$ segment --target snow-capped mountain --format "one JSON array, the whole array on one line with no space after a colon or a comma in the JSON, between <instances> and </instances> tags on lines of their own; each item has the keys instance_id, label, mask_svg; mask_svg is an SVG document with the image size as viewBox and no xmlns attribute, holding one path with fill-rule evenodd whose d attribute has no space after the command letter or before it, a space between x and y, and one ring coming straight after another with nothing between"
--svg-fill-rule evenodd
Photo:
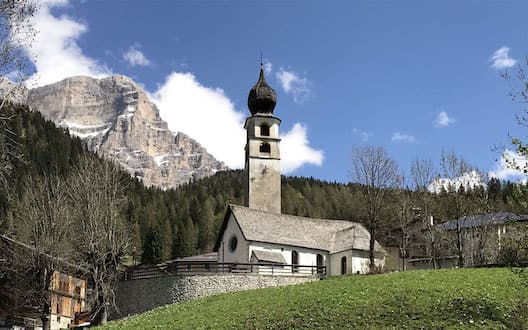
<instances>
[{"instance_id":1,"label":"snow-capped mountain","mask_svg":"<svg viewBox=\"0 0 528 330\"><path fill-rule=\"evenodd\" d=\"M447 192L448 190L453 189L457 191L463 186L465 190L472 189L478 187L484 186L484 183L481 174L474 170L469 172L465 173L458 177L454 179L444 178L436 178L428 187L429 191L435 193L440 193L444 188Z\"/></svg>"}]
</instances>

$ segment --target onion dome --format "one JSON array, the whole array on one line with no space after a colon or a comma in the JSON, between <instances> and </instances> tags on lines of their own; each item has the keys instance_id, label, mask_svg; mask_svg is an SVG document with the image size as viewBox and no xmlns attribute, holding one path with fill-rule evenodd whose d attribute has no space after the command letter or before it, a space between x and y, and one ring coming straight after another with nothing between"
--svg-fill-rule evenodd
<instances>
[{"instance_id":1,"label":"onion dome","mask_svg":"<svg viewBox=\"0 0 528 330\"><path fill-rule=\"evenodd\" d=\"M254 87L250 91L248 97L248 107L252 115L258 114L267 114L272 115L277 101L276 93L267 83L264 76L264 72L262 66L260 70L260 75L258 80Z\"/></svg>"}]
</instances>

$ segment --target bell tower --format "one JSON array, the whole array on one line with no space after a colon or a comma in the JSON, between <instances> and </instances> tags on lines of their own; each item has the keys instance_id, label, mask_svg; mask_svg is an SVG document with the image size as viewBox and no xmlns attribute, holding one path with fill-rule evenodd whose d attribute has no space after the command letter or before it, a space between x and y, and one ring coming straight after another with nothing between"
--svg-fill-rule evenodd
<instances>
[{"instance_id":1,"label":"bell tower","mask_svg":"<svg viewBox=\"0 0 528 330\"><path fill-rule=\"evenodd\" d=\"M246 119L244 127L247 133L247 141L245 149L245 169L247 177L246 205L251 208L277 213L281 213L281 186L280 163L280 149L279 128L281 120L272 114L276 104L276 93L266 82L263 69L261 64L259 79L248 95L248 107L252 115Z\"/></svg>"}]
</instances>

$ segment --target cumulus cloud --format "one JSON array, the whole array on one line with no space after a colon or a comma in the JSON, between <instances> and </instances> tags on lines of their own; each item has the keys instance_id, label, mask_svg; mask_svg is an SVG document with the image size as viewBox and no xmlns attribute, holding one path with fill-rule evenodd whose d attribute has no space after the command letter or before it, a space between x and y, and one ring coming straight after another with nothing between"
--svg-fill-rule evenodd
<instances>
[{"instance_id":1,"label":"cumulus cloud","mask_svg":"<svg viewBox=\"0 0 528 330\"><path fill-rule=\"evenodd\" d=\"M278 81L279 81L282 88L287 94L291 95L296 103L303 103L309 99L311 95L311 83L306 77L301 77L293 71L288 71L281 67L279 71L275 74Z\"/></svg>"},{"instance_id":2,"label":"cumulus cloud","mask_svg":"<svg viewBox=\"0 0 528 330\"><path fill-rule=\"evenodd\" d=\"M290 173L305 164L309 164L321 166L324 158L324 154L322 150L317 150L310 147L307 135L307 130L305 126L299 123L295 123L292 129L288 132L281 136L282 140L281 145L281 171L285 173Z\"/></svg>"},{"instance_id":3,"label":"cumulus cloud","mask_svg":"<svg viewBox=\"0 0 528 330\"><path fill-rule=\"evenodd\" d=\"M395 132L392 136L391 140L394 142L399 142L414 143L416 142L416 138L414 136L403 133L397 132Z\"/></svg>"},{"instance_id":4,"label":"cumulus cloud","mask_svg":"<svg viewBox=\"0 0 528 330\"><path fill-rule=\"evenodd\" d=\"M129 47L129 48L122 56L125 61L132 66L148 66L151 64L150 60L146 57L142 51L138 49L139 45L136 44Z\"/></svg>"},{"instance_id":5,"label":"cumulus cloud","mask_svg":"<svg viewBox=\"0 0 528 330\"><path fill-rule=\"evenodd\" d=\"M506 69L514 66L517 62L518 61L514 59L509 56L510 48L505 46L503 46L494 52L492 56L490 58L491 66L496 69Z\"/></svg>"},{"instance_id":6,"label":"cumulus cloud","mask_svg":"<svg viewBox=\"0 0 528 330\"><path fill-rule=\"evenodd\" d=\"M528 180L528 175L512 167L512 165L514 164L521 168L528 168L528 159L511 150L505 150L500 158L495 165L495 169L489 172L487 176L503 180ZM513 164L508 164L507 159L513 163Z\"/></svg>"},{"instance_id":7,"label":"cumulus cloud","mask_svg":"<svg viewBox=\"0 0 528 330\"><path fill-rule=\"evenodd\" d=\"M206 87L199 83L193 73L185 73L173 72L166 79L164 83L152 96L160 111L161 117L166 120L171 130L185 133L198 141L216 158L225 162L230 168L241 168L244 164L245 131L243 127L245 117L250 114L237 111L234 105L221 88ZM323 160L323 152L309 147L306 126L296 123L290 131L281 136L283 139L281 143L281 162L284 173L290 173L305 164L321 165Z\"/></svg>"},{"instance_id":8,"label":"cumulus cloud","mask_svg":"<svg viewBox=\"0 0 528 330\"><path fill-rule=\"evenodd\" d=\"M244 114L237 111L231 101L220 88L211 88L201 85L192 73L185 73L173 72L166 79L164 83L153 95L153 99L159 108L161 117L168 123L170 129L177 132L182 132L199 141L212 155L221 160L231 167L241 167L244 163L245 132L243 128Z\"/></svg>"},{"instance_id":9,"label":"cumulus cloud","mask_svg":"<svg viewBox=\"0 0 528 330\"><path fill-rule=\"evenodd\" d=\"M441 111L436 117L433 123L436 127L441 128L446 127L453 123L455 121L453 117L449 117L446 111Z\"/></svg>"},{"instance_id":10,"label":"cumulus cloud","mask_svg":"<svg viewBox=\"0 0 528 330\"><path fill-rule=\"evenodd\" d=\"M93 59L85 55L77 42L81 35L88 30L87 25L65 15L58 17L53 16L49 10L53 7L59 7L68 5L68 0L48 0L40 3L39 9L32 19L32 23L34 27L38 32L32 44L26 47L30 59L33 63L36 71L28 80L28 86L43 85L53 83L74 75L86 75L98 78L109 75L110 70Z\"/></svg>"},{"instance_id":11,"label":"cumulus cloud","mask_svg":"<svg viewBox=\"0 0 528 330\"><path fill-rule=\"evenodd\" d=\"M357 128L353 128L351 132L358 136L359 136L362 142L368 142L368 141L373 134L362 130Z\"/></svg>"}]
</instances>

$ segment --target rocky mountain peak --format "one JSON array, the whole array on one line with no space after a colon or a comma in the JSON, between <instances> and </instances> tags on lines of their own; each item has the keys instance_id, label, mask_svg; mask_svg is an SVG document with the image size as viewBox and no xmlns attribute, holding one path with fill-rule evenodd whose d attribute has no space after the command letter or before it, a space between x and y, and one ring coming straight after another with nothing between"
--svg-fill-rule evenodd
<instances>
[{"instance_id":1,"label":"rocky mountain peak","mask_svg":"<svg viewBox=\"0 0 528 330\"><path fill-rule=\"evenodd\" d=\"M225 170L226 166L211 155L197 142L182 133L175 134L168 129L167 123L160 118L158 109L149 99L145 91L129 78L120 74L100 79L83 76L71 77L50 85L31 89L27 93L27 103L32 110L38 110L47 118L68 129L71 134L80 137L90 149L116 161L134 176L138 177L148 186L152 185L162 188L172 188L193 179L197 179L211 175L220 170Z\"/></svg>"},{"instance_id":2,"label":"rocky mountain peak","mask_svg":"<svg viewBox=\"0 0 528 330\"><path fill-rule=\"evenodd\" d=\"M13 103L20 104L24 104L27 98L28 89L23 86L17 84L12 82L12 81L5 77L0 77L0 99L9 101Z\"/></svg>"}]
</instances>

